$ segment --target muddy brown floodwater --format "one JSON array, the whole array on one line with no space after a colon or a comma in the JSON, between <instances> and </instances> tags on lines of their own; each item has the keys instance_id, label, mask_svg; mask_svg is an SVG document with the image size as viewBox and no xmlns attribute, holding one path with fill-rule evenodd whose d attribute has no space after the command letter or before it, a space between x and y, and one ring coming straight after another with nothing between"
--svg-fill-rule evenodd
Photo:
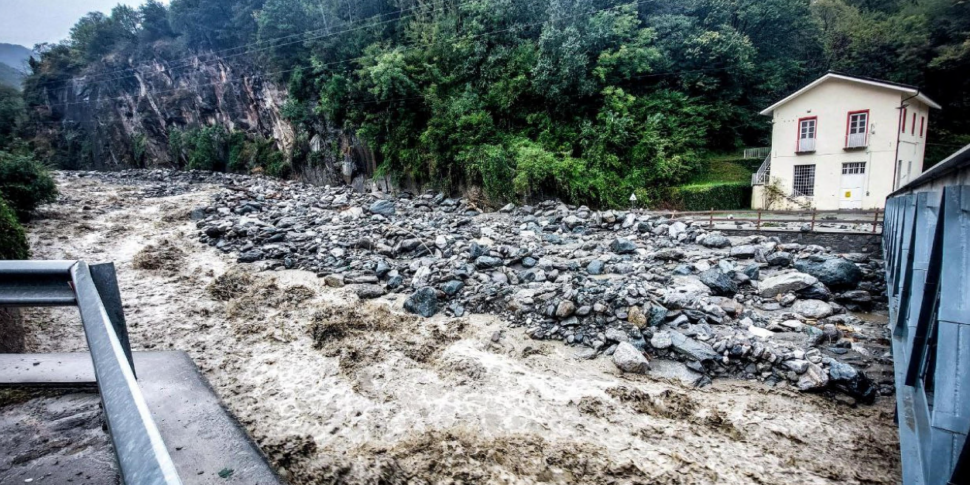
<instances>
[{"instance_id":1,"label":"muddy brown floodwater","mask_svg":"<svg viewBox=\"0 0 970 485\"><path fill-rule=\"evenodd\" d=\"M188 211L205 203L217 187L169 197L141 198L139 187L110 185L89 177L61 185L62 197L28 227L35 258L113 261L116 265L134 349L187 350L223 400L287 480L293 483L390 483L897 484L901 478L892 399L881 397L874 406L849 407L820 396L748 382L722 380L700 390L658 377L621 375L607 358L581 362L573 357L575 350L558 342L537 342L490 316L416 318L401 311L402 296L363 302L350 293L326 287L314 274L298 271L255 272L214 248L200 244ZM28 311L28 352L83 351L83 334L71 309Z\"/></svg>"}]
</instances>

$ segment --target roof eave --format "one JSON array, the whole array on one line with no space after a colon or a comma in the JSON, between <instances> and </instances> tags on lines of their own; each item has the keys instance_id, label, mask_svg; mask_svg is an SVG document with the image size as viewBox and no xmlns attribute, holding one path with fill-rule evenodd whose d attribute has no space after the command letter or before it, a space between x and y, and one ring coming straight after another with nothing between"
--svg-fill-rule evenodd
<instances>
[{"instance_id":1,"label":"roof eave","mask_svg":"<svg viewBox=\"0 0 970 485\"><path fill-rule=\"evenodd\" d=\"M866 79L862 79L830 72L812 82L776 103L761 111L759 114L764 115L771 115L774 110L829 79L839 79L894 90L908 94L915 97L928 106L935 109L942 109L940 105L935 102L917 89L908 88Z\"/></svg>"}]
</instances>

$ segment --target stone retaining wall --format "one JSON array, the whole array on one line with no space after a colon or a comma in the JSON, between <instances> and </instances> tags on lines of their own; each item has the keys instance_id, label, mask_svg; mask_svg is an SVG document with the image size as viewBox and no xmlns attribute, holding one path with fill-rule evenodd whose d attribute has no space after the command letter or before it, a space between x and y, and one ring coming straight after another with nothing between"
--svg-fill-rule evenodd
<instances>
[{"instance_id":1,"label":"stone retaining wall","mask_svg":"<svg viewBox=\"0 0 970 485\"><path fill-rule=\"evenodd\" d=\"M739 230L718 228L728 236L747 236L758 235L778 237L782 243L796 243L809 245L813 244L831 248L833 252L844 253L856 252L868 254L879 259L882 254L881 244L882 234L869 234L825 232L810 232L754 230Z\"/></svg>"}]
</instances>

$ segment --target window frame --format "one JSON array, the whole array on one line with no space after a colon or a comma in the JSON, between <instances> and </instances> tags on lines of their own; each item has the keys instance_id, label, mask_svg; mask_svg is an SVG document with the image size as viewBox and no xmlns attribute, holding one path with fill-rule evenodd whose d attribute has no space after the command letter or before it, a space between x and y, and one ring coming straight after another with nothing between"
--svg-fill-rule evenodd
<instances>
[{"instance_id":1,"label":"window frame","mask_svg":"<svg viewBox=\"0 0 970 485\"><path fill-rule=\"evenodd\" d=\"M866 162L843 162L841 174L844 175L854 175L859 174L864 175L866 170Z\"/></svg>"},{"instance_id":2,"label":"window frame","mask_svg":"<svg viewBox=\"0 0 970 485\"><path fill-rule=\"evenodd\" d=\"M816 180L815 178L816 170L816 164L801 164L793 166L792 193L793 196L797 196L814 197L814 188ZM798 172L800 168L805 168L807 167L811 167L811 172L810 174L811 180L810 188L811 194L797 190ZM810 175L805 175L803 176L807 177Z\"/></svg>"},{"instance_id":3,"label":"window frame","mask_svg":"<svg viewBox=\"0 0 970 485\"><path fill-rule=\"evenodd\" d=\"M814 136L810 139L814 139L817 145L818 133L818 116L810 116L798 118L796 126L796 147L795 154L804 153L811 153L815 152L815 149L811 150L801 150L802 130L802 123L808 121L814 122L814 124L812 132Z\"/></svg>"},{"instance_id":4,"label":"window frame","mask_svg":"<svg viewBox=\"0 0 970 485\"><path fill-rule=\"evenodd\" d=\"M870 110L868 109L861 110L849 111L847 114L845 142L844 148L864 148L868 146L868 127L870 119ZM860 115L865 114L865 122L862 129L862 133L864 134L864 140L862 146L849 146L849 140L852 117L855 115Z\"/></svg>"}]
</instances>

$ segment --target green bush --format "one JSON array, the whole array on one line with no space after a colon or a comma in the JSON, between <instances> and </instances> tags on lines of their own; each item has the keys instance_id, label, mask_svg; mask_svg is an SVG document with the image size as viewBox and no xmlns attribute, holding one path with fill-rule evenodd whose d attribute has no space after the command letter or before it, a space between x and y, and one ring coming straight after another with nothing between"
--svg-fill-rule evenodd
<instances>
[{"instance_id":1,"label":"green bush","mask_svg":"<svg viewBox=\"0 0 970 485\"><path fill-rule=\"evenodd\" d=\"M56 200L57 193L56 184L44 166L30 156L5 152L0 152L0 192L21 221L27 221L33 211L39 204Z\"/></svg>"},{"instance_id":2,"label":"green bush","mask_svg":"<svg viewBox=\"0 0 970 485\"><path fill-rule=\"evenodd\" d=\"M29 249L25 234L14 212L7 204L1 196L0 199L0 260L23 260L29 258Z\"/></svg>"},{"instance_id":3,"label":"green bush","mask_svg":"<svg viewBox=\"0 0 970 485\"><path fill-rule=\"evenodd\" d=\"M734 210L750 208L752 189L749 183L728 183L704 185L689 185L673 188L673 199L676 205L682 210L690 211L721 210Z\"/></svg>"}]
</instances>

